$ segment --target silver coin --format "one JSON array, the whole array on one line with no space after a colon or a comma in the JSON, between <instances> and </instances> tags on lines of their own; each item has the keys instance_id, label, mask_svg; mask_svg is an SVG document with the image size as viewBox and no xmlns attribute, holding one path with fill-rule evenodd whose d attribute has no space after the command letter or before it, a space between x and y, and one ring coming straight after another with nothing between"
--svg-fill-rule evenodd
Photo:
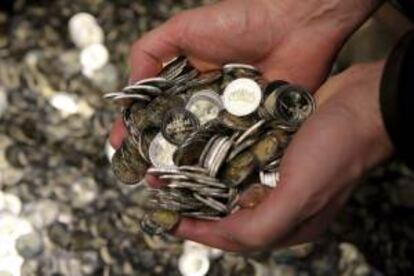
<instances>
[{"instance_id":1,"label":"silver coin","mask_svg":"<svg viewBox=\"0 0 414 276\"><path fill-rule=\"evenodd\" d=\"M260 179L260 183L269 187L274 188L276 187L280 180L280 176L279 172L276 171L270 172L261 171L259 174Z\"/></svg>"},{"instance_id":2,"label":"silver coin","mask_svg":"<svg viewBox=\"0 0 414 276\"><path fill-rule=\"evenodd\" d=\"M230 64L226 64L223 66L223 70L225 71L237 69L243 69L252 71L260 73L259 72L257 68L253 66L248 64L236 63L228 63Z\"/></svg>"},{"instance_id":3,"label":"silver coin","mask_svg":"<svg viewBox=\"0 0 414 276\"><path fill-rule=\"evenodd\" d=\"M221 99L215 91L211 90L204 90L194 94L190 99L186 105L186 109L192 112L199 120L201 125L205 124L207 122L217 118L220 112L224 107Z\"/></svg>"},{"instance_id":4,"label":"silver coin","mask_svg":"<svg viewBox=\"0 0 414 276\"><path fill-rule=\"evenodd\" d=\"M150 102L151 100L151 98L149 96L136 94L122 94L124 95L120 95L113 98L113 100L118 101L118 100L129 99L141 100L143 101Z\"/></svg>"},{"instance_id":5,"label":"silver coin","mask_svg":"<svg viewBox=\"0 0 414 276\"><path fill-rule=\"evenodd\" d=\"M111 92L104 94L103 98L105 99L109 99L114 98L118 96L125 95L125 93L121 92Z\"/></svg>"},{"instance_id":6,"label":"silver coin","mask_svg":"<svg viewBox=\"0 0 414 276\"><path fill-rule=\"evenodd\" d=\"M151 143L149 149L149 157L151 162L154 167L159 168L165 168L170 169L176 167L173 161L173 155L177 147L166 140L163 135L160 133L156 135L156 136Z\"/></svg>"},{"instance_id":7,"label":"silver coin","mask_svg":"<svg viewBox=\"0 0 414 276\"><path fill-rule=\"evenodd\" d=\"M229 152L233 145L233 142L230 140L228 140L221 148L218 153L214 159L211 170L209 171L210 175L215 177L217 174L221 166L225 160Z\"/></svg>"},{"instance_id":8,"label":"silver coin","mask_svg":"<svg viewBox=\"0 0 414 276\"><path fill-rule=\"evenodd\" d=\"M138 85L134 84L136 85L131 85L124 88L123 91L124 93L129 94L140 94L150 96L157 96L162 94L162 90L159 88L154 86L148 85Z\"/></svg>"},{"instance_id":9,"label":"silver coin","mask_svg":"<svg viewBox=\"0 0 414 276\"><path fill-rule=\"evenodd\" d=\"M245 78L240 78L231 82L225 89L223 95L223 103L226 110L230 113L236 116L245 116L250 114L256 111L261 103L262 97L262 91L259 85L253 80Z\"/></svg>"},{"instance_id":10,"label":"silver coin","mask_svg":"<svg viewBox=\"0 0 414 276\"><path fill-rule=\"evenodd\" d=\"M154 84L152 85L160 84L162 85L171 83L171 82L164 78L160 77L154 77L152 78L148 78L140 80L134 83L135 86L140 85L141 85Z\"/></svg>"},{"instance_id":11,"label":"silver coin","mask_svg":"<svg viewBox=\"0 0 414 276\"><path fill-rule=\"evenodd\" d=\"M259 121L248 129L236 140L235 145L236 146L240 145L246 139L252 135L258 132L261 128L266 122L265 120L261 120Z\"/></svg>"}]
</instances>

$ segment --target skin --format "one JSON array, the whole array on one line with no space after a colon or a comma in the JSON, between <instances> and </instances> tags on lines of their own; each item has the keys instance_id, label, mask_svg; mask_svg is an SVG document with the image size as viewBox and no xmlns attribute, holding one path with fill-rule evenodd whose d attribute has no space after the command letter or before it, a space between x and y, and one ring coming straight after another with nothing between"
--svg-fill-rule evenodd
<instances>
[{"instance_id":1,"label":"skin","mask_svg":"<svg viewBox=\"0 0 414 276\"><path fill-rule=\"evenodd\" d=\"M363 172L390 155L392 148L381 121L378 103L378 92L383 62L373 64L357 65L326 82L315 94L318 107L317 111L302 127L287 150L281 165L281 183L254 209L244 209L217 222L189 219L183 219L173 233L177 236L231 251L246 251L259 250L269 247L282 247L312 240L321 234L346 200ZM145 35L135 43L131 50L131 81L156 75L164 62L179 54L186 54L200 70L213 68L232 61L250 63L261 69L269 80L280 79L299 84L313 91L323 82L330 69L332 61L346 39L376 7L377 2L368 0L295 1L279 0L227 0L217 4L185 12L176 16L160 27ZM116 121L111 136L111 142L115 148L119 147L126 133L121 121ZM155 187L161 183L153 176L148 176L148 181Z\"/></svg>"}]
</instances>

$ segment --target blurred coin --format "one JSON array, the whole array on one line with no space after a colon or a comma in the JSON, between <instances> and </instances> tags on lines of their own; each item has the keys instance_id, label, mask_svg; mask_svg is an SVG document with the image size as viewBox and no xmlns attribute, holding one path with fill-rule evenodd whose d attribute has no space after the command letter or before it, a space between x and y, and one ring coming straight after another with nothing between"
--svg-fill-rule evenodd
<instances>
[{"instance_id":1,"label":"blurred coin","mask_svg":"<svg viewBox=\"0 0 414 276\"><path fill-rule=\"evenodd\" d=\"M0 191L0 211L5 211L15 215L19 215L21 211L22 207L22 203L20 199L21 198L19 198L13 194L7 193Z\"/></svg>"},{"instance_id":2,"label":"blurred coin","mask_svg":"<svg viewBox=\"0 0 414 276\"><path fill-rule=\"evenodd\" d=\"M178 262L178 266L179 270L183 276L203 276L207 274L209 270L210 266L210 262L206 254L200 252L194 251L189 253L185 253L181 255Z\"/></svg>"},{"instance_id":3,"label":"blurred coin","mask_svg":"<svg viewBox=\"0 0 414 276\"><path fill-rule=\"evenodd\" d=\"M44 248L42 238L39 232L33 231L33 232L20 236L16 241L16 249L17 251L22 257L27 258L33 258L40 254Z\"/></svg>"},{"instance_id":4,"label":"blurred coin","mask_svg":"<svg viewBox=\"0 0 414 276\"><path fill-rule=\"evenodd\" d=\"M68 24L69 32L72 40L74 44L80 48L84 48L90 45L98 43L103 43L104 39L104 34L102 28L98 24L96 18L92 15L87 13L81 12L83 13L78 13L71 17Z\"/></svg>"},{"instance_id":5,"label":"blurred coin","mask_svg":"<svg viewBox=\"0 0 414 276\"><path fill-rule=\"evenodd\" d=\"M5 276L20 276L21 274L21 268L24 261L24 259L18 255L13 255L2 258L0 258L0 275Z\"/></svg>"},{"instance_id":6,"label":"blurred coin","mask_svg":"<svg viewBox=\"0 0 414 276\"><path fill-rule=\"evenodd\" d=\"M0 117L1 119L6 110L8 105L7 96L6 91L4 87L0 86Z\"/></svg>"},{"instance_id":7,"label":"blurred coin","mask_svg":"<svg viewBox=\"0 0 414 276\"><path fill-rule=\"evenodd\" d=\"M93 44L88 46L81 51L80 58L80 62L82 66L82 71L85 76L92 76L95 71L104 67L108 63L109 59L109 53L106 47L102 44Z\"/></svg>"},{"instance_id":8,"label":"blurred coin","mask_svg":"<svg viewBox=\"0 0 414 276\"><path fill-rule=\"evenodd\" d=\"M231 82L225 89L223 96L223 103L226 110L230 113L236 116L243 116L248 115L256 111L259 106L262 99L262 91L259 85L254 81L250 79L245 78L241 78Z\"/></svg>"},{"instance_id":9,"label":"blurred coin","mask_svg":"<svg viewBox=\"0 0 414 276\"><path fill-rule=\"evenodd\" d=\"M178 145L182 144L187 137L192 133L196 131L199 127L199 123L196 117L192 113L187 110L179 108L174 108L176 109L169 110L165 115L163 119L161 131L164 138L173 144Z\"/></svg>"},{"instance_id":10,"label":"blurred coin","mask_svg":"<svg viewBox=\"0 0 414 276\"><path fill-rule=\"evenodd\" d=\"M65 92L59 92L55 93L50 97L49 102L53 107L62 112L63 115L65 116L77 113L79 110L79 101L77 97L72 94Z\"/></svg>"},{"instance_id":11,"label":"blurred coin","mask_svg":"<svg viewBox=\"0 0 414 276\"><path fill-rule=\"evenodd\" d=\"M59 206L56 202L49 199L41 199L36 201L25 204L22 216L26 219L35 227L39 229L46 227L53 223L57 218L59 214Z\"/></svg>"},{"instance_id":12,"label":"blurred coin","mask_svg":"<svg viewBox=\"0 0 414 276\"><path fill-rule=\"evenodd\" d=\"M186 106L186 109L193 113L199 120L201 125L216 118L221 110L223 109L223 105L221 99L215 91L211 90L205 90L196 93L191 97Z\"/></svg>"},{"instance_id":13,"label":"blurred coin","mask_svg":"<svg viewBox=\"0 0 414 276\"><path fill-rule=\"evenodd\" d=\"M113 155L114 155L116 151L115 148L113 148L109 140L110 139L107 139L105 145L105 153L107 158L109 162L112 162Z\"/></svg>"},{"instance_id":14,"label":"blurred coin","mask_svg":"<svg viewBox=\"0 0 414 276\"><path fill-rule=\"evenodd\" d=\"M114 173L118 178L122 182L126 184L135 184L139 182L145 175L148 166L145 162L140 156L137 150L133 157L129 151L128 153L127 144L129 142L124 142L119 150L116 151L112 159L112 168Z\"/></svg>"},{"instance_id":15,"label":"blurred coin","mask_svg":"<svg viewBox=\"0 0 414 276\"><path fill-rule=\"evenodd\" d=\"M159 168L174 168L175 166L173 159L173 155L177 147L165 139L163 135L160 132L153 140L150 145L149 150L149 157L151 162L154 167Z\"/></svg>"}]
</instances>

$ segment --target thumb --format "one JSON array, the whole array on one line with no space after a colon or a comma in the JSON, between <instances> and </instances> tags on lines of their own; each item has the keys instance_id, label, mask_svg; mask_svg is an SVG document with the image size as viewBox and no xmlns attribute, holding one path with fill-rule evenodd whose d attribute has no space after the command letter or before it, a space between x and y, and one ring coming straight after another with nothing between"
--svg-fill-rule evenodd
<instances>
[{"instance_id":1,"label":"thumb","mask_svg":"<svg viewBox=\"0 0 414 276\"><path fill-rule=\"evenodd\" d=\"M134 82L140 79L150 77L156 75L161 69L163 63L179 55L181 51L180 47L182 39L183 27L182 29L186 16L186 11L180 14L175 16L159 27L147 33L133 44L130 51L130 65L131 71L130 78L130 82Z\"/></svg>"}]
</instances>

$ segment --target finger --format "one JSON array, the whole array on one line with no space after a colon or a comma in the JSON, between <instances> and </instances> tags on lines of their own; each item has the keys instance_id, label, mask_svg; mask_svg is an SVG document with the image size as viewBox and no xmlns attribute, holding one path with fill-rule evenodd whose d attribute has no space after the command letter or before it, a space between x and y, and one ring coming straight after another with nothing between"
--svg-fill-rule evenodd
<instances>
[{"instance_id":1,"label":"finger","mask_svg":"<svg viewBox=\"0 0 414 276\"><path fill-rule=\"evenodd\" d=\"M118 149L122 144L123 139L126 137L127 133L127 131L123 123L122 118L117 118L112 127L112 128L109 139L111 145L116 149Z\"/></svg>"},{"instance_id":2,"label":"finger","mask_svg":"<svg viewBox=\"0 0 414 276\"><path fill-rule=\"evenodd\" d=\"M183 220L174 233L180 237L188 239L219 248L232 251L255 250L268 246L273 239L284 236L295 225L296 219L297 208L294 200L291 199L294 197L287 192L277 191L277 187L261 204L254 209L243 209L217 222L204 221L200 220Z\"/></svg>"},{"instance_id":3,"label":"finger","mask_svg":"<svg viewBox=\"0 0 414 276\"><path fill-rule=\"evenodd\" d=\"M180 222L176 229L171 233L178 237L194 241L205 245L224 250L229 251L241 251L243 247L231 239L230 233L227 233L225 229L220 226L220 222L187 218L183 218Z\"/></svg>"},{"instance_id":4,"label":"finger","mask_svg":"<svg viewBox=\"0 0 414 276\"><path fill-rule=\"evenodd\" d=\"M163 63L168 61L176 56L180 54L180 45L182 30L180 29L182 25L181 16L176 16L171 19L159 27L149 32L135 42L131 49L130 58L130 68L131 66L130 82L133 82L143 78L154 76L160 71Z\"/></svg>"},{"instance_id":5,"label":"finger","mask_svg":"<svg viewBox=\"0 0 414 276\"><path fill-rule=\"evenodd\" d=\"M146 176L145 177L148 184L151 188L158 189L163 187L168 183L151 174L146 174Z\"/></svg>"}]
</instances>

